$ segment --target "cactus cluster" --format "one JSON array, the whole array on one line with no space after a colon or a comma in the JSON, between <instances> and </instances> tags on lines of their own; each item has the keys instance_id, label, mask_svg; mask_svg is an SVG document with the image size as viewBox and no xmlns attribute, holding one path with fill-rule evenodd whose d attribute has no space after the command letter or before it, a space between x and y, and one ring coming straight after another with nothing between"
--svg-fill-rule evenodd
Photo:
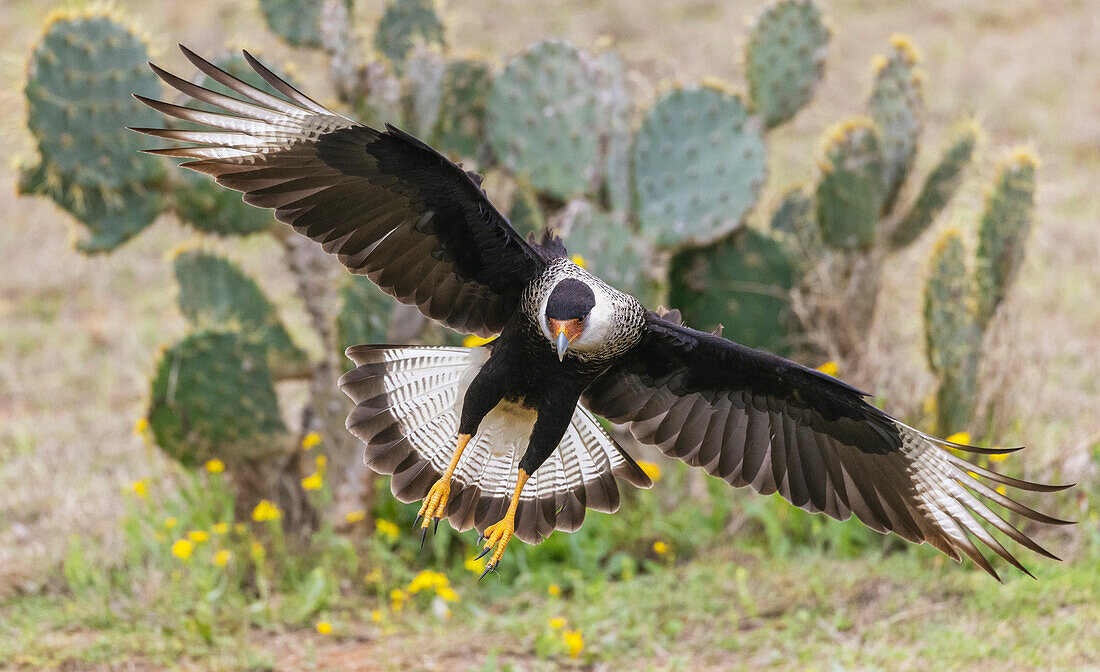
<instances>
[{"instance_id":1,"label":"cactus cluster","mask_svg":"<svg viewBox=\"0 0 1100 672\"><path fill-rule=\"evenodd\" d=\"M930 366L938 379L934 408L939 432L950 433L966 427L975 412L978 366L981 358L983 338L992 317L1002 302L1022 263L1025 243L1030 230L1034 199L1036 161L1030 153L1020 149L999 166L979 223L977 248L974 261L968 262L962 235L956 228L946 231L939 240L932 256L924 294L924 316L926 352Z\"/></svg>"}]
</instances>

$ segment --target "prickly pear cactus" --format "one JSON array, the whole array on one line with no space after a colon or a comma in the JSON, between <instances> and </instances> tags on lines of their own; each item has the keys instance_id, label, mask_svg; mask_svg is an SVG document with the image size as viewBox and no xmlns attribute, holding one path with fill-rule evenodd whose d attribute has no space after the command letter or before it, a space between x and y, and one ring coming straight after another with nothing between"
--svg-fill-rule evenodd
<instances>
[{"instance_id":1,"label":"prickly pear cactus","mask_svg":"<svg viewBox=\"0 0 1100 672\"><path fill-rule=\"evenodd\" d=\"M971 163L978 140L980 129L975 121L968 121L959 126L948 148L925 180L914 203L892 231L889 242L892 248L899 249L912 243L932 224L956 193L962 181L965 170Z\"/></svg>"},{"instance_id":2,"label":"prickly pear cactus","mask_svg":"<svg viewBox=\"0 0 1100 672\"><path fill-rule=\"evenodd\" d=\"M820 231L813 218L814 210L813 198L803 187L793 187L782 196L779 204L772 216L770 227L780 238L792 252L792 259L803 273L816 266L821 259L825 250Z\"/></svg>"},{"instance_id":3,"label":"prickly pear cactus","mask_svg":"<svg viewBox=\"0 0 1100 672\"><path fill-rule=\"evenodd\" d=\"M793 317L790 312L789 293L798 278L796 268L784 244L771 235L746 227L709 246L680 252L672 258L669 275L669 303L680 310L687 323L698 329L710 330L720 325L724 326L723 335L735 341L781 354L789 353L792 343Z\"/></svg>"},{"instance_id":4,"label":"prickly pear cactus","mask_svg":"<svg viewBox=\"0 0 1100 672\"><path fill-rule=\"evenodd\" d=\"M443 24L435 9L434 0L393 0L386 8L377 30L374 43L376 49L389 59L397 73L402 74L407 57L418 44L433 45L443 49L446 45Z\"/></svg>"},{"instance_id":5,"label":"prickly pear cactus","mask_svg":"<svg viewBox=\"0 0 1100 672\"><path fill-rule=\"evenodd\" d=\"M144 146L140 137L123 126L157 125L159 115L132 98L130 93L159 96L159 81L146 65L148 57L144 43L127 27L105 12L74 10L55 14L32 53L25 90L28 107L28 125L35 137L41 163L25 170L21 192L47 194L88 228L92 234L77 245L84 252L99 252L114 249L152 222L162 205L155 189L165 177L163 162L137 152Z\"/></svg>"},{"instance_id":6,"label":"prickly pear cactus","mask_svg":"<svg viewBox=\"0 0 1100 672\"><path fill-rule=\"evenodd\" d=\"M637 211L641 232L662 247L707 244L734 230L754 203L765 180L766 152L758 120L749 116L741 97L712 87L673 90L660 99L649 111L635 137L632 154Z\"/></svg>"},{"instance_id":7,"label":"prickly pear cactus","mask_svg":"<svg viewBox=\"0 0 1100 672\"><path fill-rule=\"evenodd\" d=\"M261 345L274 372L279 377L308 371L309 365L307 355L292 342L274 307L256 283L231 261L201 249L191 249L178 252L172 262L178 286L177 303L182 313L195 328L213 328L240 332L246 340Z\"/></svg>"},{"instance_id":8,"label":"prickly pear cactus","mask_svg":"<svg viewBox=\"0 0 1100 672\"><path fill-rule=\"evenodd\" d=\"M811 0L780 0L769 7L755 20L746 46L745 59L750 98L755 113L761 116L769 129L791 118L809 101L822 78L830 35L819 7Z\"/></svg>"},{"instance_id":9,"label":"prickly pear cactus","mask_svg":"<svg viewBox=\"0 0 1100 672\"><path fill-rule=\"evenodd\" d=\"M148 419L157 444L171 456L189 467L216 456L228 462L266 457L293 449L281 417L264 351L260 345L248 342L239 333L205 330L191 334L161 354L152 386Z\"/></svg>"},{"instance_id":10,"label":"prickly pear cactus","mask_svg":"<svg viewBox=\"0 0 1100 672\"><path fill-rule=\"evenodd\" d=\"M631 128L634 109L634 102L627 85L624 66L615 53L607 52L596 58L601 83L599 100L607 121L606 134L606 153L602 169L604 181L601 195L615 212L629 213L632 206L632 190L630 160Z\"/></svg>"},{"instance_id":11,"label":"prickly pear cactus","mask_svg":"<svg viewBox=\"0 0 1100 672\"><path fill-rule=\"evenodd\" d=\"M354 345L380 343L388 342L387 329L395 300L387 295L365 276L352 275L341 289L340 294L344 305L336 321L338 344L345 349Z\"/></svg>"},{"instance_id":12,"label":"prickly pear cactus","mask_svg":"<svg viewBox=\"0 0 1100 672\"><path fill-rule=\"evenodd\" d=\"M477 158L481 153L484 145L486 112L492 77L488 64L475 60L467 59L448 62L443 75L440 106L447 113L441 115L436 129L435 144L441 151L459 157Z\"/></svg>"},{"instance_id":13,"label":"prickly pear cactus","mask_svg":"<svg viewBox=\"0 0 1100 672\"><path fill-rule=\"evenodd\" d=\"M422 139L430 139L441 117L442 88L446 65L439 51L423 46L414 50L409 56L405 64L405 92L403 98L405 130Z\"/></svg>"},{"instance_id":14,"label":"prickly pear cactus","mask_svg":"<svg viewBox=\"0 0 1100 672\"><path fill-rule=\"evenodd\" d=\"M909 38L894 34L891 38L892 50L888 56L877 56L874 62L875 78L868 106L880 135L883 166L884 197L882 205L885 212L890 209L913 163L916 153L921 127L920 117L923 111L922 87L923 73L918 67L919 57Z\"/></svg>"},{"instance_id":15,"label":"prickly pear cactus","mask_svg":"<svg viewBox=\"0 0 1100 672\"><path fill-rule=\"evenodd\" d=\"M982 338L982 333L976 322L974 311L972 286L966 267L966 254L961 235L956 229L946 231L937 243L933 256L924 295L924 318L927 356L931 367L940 380L936 395L937 430L944 435L959 431L966 427L974 413L976 381Z\"/></svg>"},{"instance_id":16,"label":"prickly pear cactus","mask_svg":"<svg viewBox=\"0 0 1100 672\"><path fill-rule=\"evenodd\" d=\"M318 48L322 46L321 21L323 6L327 0L259 0L260 11L270 30L279 36L290 45L299 47ZM352 0L343 0L350 10Z\"/></svg>"},{"instance_id":17,"label":"prickly pear cactus","mask_svg":"<svg viewBox=\"0 0 1100 672\"><path fill-rule=\"evenodd\" d=\"M593 58L564 41L544 41L533 45L511 60L493 82L489 98L487 128L489 143L499 160L510 170L529 181L536 190L563 200L592 190L600 168L600 140L606 129L607 119L600 101L601 75Z\"/></svg>"},{"instance_id":18,"label":"prickly pear cactus","mask_svg":"<svg viewBox=\"0 0 1100 672\"><path fill-rule=\"evenodd\" d=\"M512 203L508 213L508 218L513 227L523 236L541 231L545 225L545 220L539 204L536 192L527 181L521 178L516 181Z\"/></svg>"},{"instance_id":19,"label":"prickly pear cactus","mask_svg":"<svg viewBox=\"0 0 1100 672\"><path fill-rule=\"evenodd\" d=\"M1004 298L1023 261L1026 241L1031 229L1037 162L1035 156L1030 151L1019 149L999 166L980 221L976 264L977 310L980 325L986 325Z\"/></svg>"},{"instance_id":20,"label":"prickly pear cactus","mask_svg":"<svg viewBox=\"0 0 1100 672\"><path fill-rule=\"evenodd\" d=\"M566 248L576 262L614 287L631 294L648 307L653 308L657 306L659 288L655 271L654 251L648 241L630 228L624 216L599 210L590 203L584 202L564 237Z\"/></svg>"},{"instance_id":21,"label":"prickly pear cactus","mask_svg":"<svg viewBox=\"0 0 1100 672\"><path fill-rule=\"evenodd\" d=\"M834 248L844 250L867 248L874 242L876 227L884 195L882 176L884 166L879 138L872 122L865 118L855 118L837 125L828 132L820 165L821 175L815 192L816 216L824 242Z\"/></svg>"}]
</instances>

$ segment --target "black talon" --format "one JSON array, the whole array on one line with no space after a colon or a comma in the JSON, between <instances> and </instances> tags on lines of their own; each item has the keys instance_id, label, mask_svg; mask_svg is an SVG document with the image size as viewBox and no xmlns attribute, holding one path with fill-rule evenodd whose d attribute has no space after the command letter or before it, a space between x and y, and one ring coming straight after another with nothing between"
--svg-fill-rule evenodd
<instances>
[{"instance_id":1,"label":"black talon","mask_svg":"<svg viewBox=\"0 0 1100 672\"><path fill-rule=\"evenodd\" d=\"M481 558L488 554L492 548L491 546L483 549L483 551L474 559L477 560Z\"/></svg>"},{"instance_id":2,"label":"black talon","mask_svg":"<svg viewBox=\"0 0 1100 672\"><path fill-rule=\"evenodd\" d=\"M440 518L436 516L433 530L433 534L437 533L440 520Z\"/></svg>"},{"instance_id":3,"label":"black talon","mask_svg":"<svg viewBox=\"0 0 1100 672\"><path fill-rule=\"evenodd\" d=\"M495 566L491 564L488 565L479 578L479 583L486 575L495 570Z\"/></svg>"},{"instance_id":4,"label":"black talon","mask_svg":"<svg viewBox=\"0 0 1100 672\"><path fill-rule=\"evenodd\" d=\"M421 550L423 549L426 538L426 536L428 529L427 527L423 527L422 530L421 542L420 546Z\"/></svg>"},{"instance_id":5,"label":"black talon","mask_svg":"<svg viewBox=\"0 0 1100 672\"><path fill-rule=\"evenodd\" d=\"M416 529L418 526L422 517L419 513L414 522L413 529Z\"/></svg>"}]
</instances>

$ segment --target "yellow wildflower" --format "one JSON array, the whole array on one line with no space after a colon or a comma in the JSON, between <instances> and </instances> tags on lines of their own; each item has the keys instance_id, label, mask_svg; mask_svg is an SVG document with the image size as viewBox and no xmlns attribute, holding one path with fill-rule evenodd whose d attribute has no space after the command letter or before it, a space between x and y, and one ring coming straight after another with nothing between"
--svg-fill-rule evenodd
<instances>
[{"instance_id":1,"label":"yellow wildflower","mask_svg":"<svg viewBox=\"0 0 1100 672\"><path fill-rule=\"evenodd\" d=\"M266 499L262 499L255 507L252 513L252 520L259 522L274 520L279 520L282 514L276 505Z\"/></svg>"},{"instance_id":2,"label":"yellow wildflower","mask_svg":"<svg viewBox=\"0 0 1100 672\"><path fill-rule=\"evenodd\" d=\"M485 569L485 558L479 558L475 555L472 554L467 556L464 562L464 568L470 572L481 575Z\"/></svg>"},{"instance_id":3,"label":"yellow wildflower","mask_svg":"<svg viewBox=\"0 0 1100 672\"><path fill-rule=\"evenodd\" d=\"M395 612L399 612L402 610L404 602L407 598L407 594L403 591L399 589L393 589L390 594L391 603L391 607Z\"/></svg>"},{"instance_id":4,"label":"yellow wildflower","mask_svg":"<svg viewBox=\"0 0 1100 672\"><path fill-rule=\"evenodd\" d=\"M243 523L235 523L233 528L235 533L243 536L247 531L247 526Z\"/></svg>"},{"instance_id":5,"label":"yellow wildflower","mask_svg":"<svg viewBox=\"0 0 1100 672\"><path fill-rule=\"evenodd\" d=\"M565 626L566 622L566 618L558 616L550 619L549 624L551 628L557 630L561 629Z\"/></svg>"},{"instance_id":6,"label":"yellow wildflower","mask_svg":"<svg viewBox=\"0 0 1100 672\"><path fill-rule=\"evenodd\" d=\"M653 551L659 555L663 555L669 552L671 548L668 544L662 541L655 541L653 545Z\"/></svg>"},{"instance_id":7,"label":"yellow wildflower","mask_svg":"<svg viewBox=\"0 0 1100 672\"><path fill-rule=\"evenodd\" d=\"M215 458L208 460L205 464L205 468L208 472L216 474L222 473L225 469L225 463L219 459Z\"/></svg>"},{"instance_id":8,"label":"yellow wildflower","mask_svg":"<svg viewBox=\"0 0 1100 672\"><path fill-rule=\"evenodd\" d=\"M816 368L819 371L830 376L836 376L839 371L839 367L837 361L828 361Z\"/></svg>"},{"instance_id":9,"label":"yellow wildflower","mask_svg":"<svg viewBox=\"0 0 1100 672\"><path fill-rule=\"evenodd\" d=\"M439 589L448 585L448 580L446 576L438 572L430 570L423 570L417 574L409 584L407 589L409 593L415 594L425 589L432 588Z\"/></svg>"},{"instance_id":10,"label":"yellow wildflower","mask_svg":"<svg viewBox=\"0 0 1100 672\"><path fill-rule=\"evenodd\" d=\"M199 530L188 531L188 537L190 541L197 543L201 543L206 541L209 539L209 535L206 531Z\"/></svg>"},{"instance_id":11,"label":"yellow wildflower","mask_svg":"<svg viewBox=\"0 0 1100 672\"><path fill-rule=\"evenodd\" d=\"M396 540L400 533L398 526L390 521L383 519L377 519L375 523L375 529L377 533L387 537L392 541Z\"/></svg>"},{"instance_id":12,"label":"yellow wildflower","mask_svg":"<svg viewBox=\"0 0 1100 672\"><path fill-rule=\"evenodd\" d=\"M150 426L147 418L142 417L136 420L133 426L133 433L137 436L143 436L150 430Z\"/></svg>"},{"instance_id":13,"label":"yellow wildflower","mask_svg":"<svg viewBox=\"0 0 1100 672\"><path fill-rule=\"evenodd\" d=\"M374 609L371 613L371 620L374 622L380 622L382 619L382 612L378 609Z\"/></svg>"},{"instance_id":14,"label":"yellow wildflower","mask_svg":"<svg viewBox=\"0 0 1100 672\"><path fill-rule=\"evenodd\" d=\"M964 445L969 445L971 440L970 434L967 432L958 432L946 437L946 442Z\"/></svg>"},{"instance_id":15,"label":"yellow wildflower","mask_svg":"<svg viewBox=\"0 0 1100 672\"><path fill-rule=\"evenodd\" d=\"M376 583L380 583L382 580L382 571L380 567L376 567L365 575L364 580L367 584Z\"/></svg>"},{"instance_id":16,"label":"yellow wildflower","mask_svg":"<svg viewBox=\"0 0 1100 672\"><path fill-rule=\"evenodd\" d=\"M548 588L548 594L553 597L560 597L562 592L560 587L556 584L551 584Z\"/></svg>"},{"instance_id":17,"label":"yellow wildflower","mask_svg":"<svg viewBox=\"0 0 1100 672\"><path fill-rule=\"evenodd\" d=\"M323 481L322 477L318 471L308 476L300 481L304 490L318 490L322 487Z\"/></svg>"},{"instance_id":18,"label":"yellow wildflower","mask_svg":"<svg viewBox=\"0 0 1100 672\"><path fill-rule=\"evenodd\" d=\"M225 567L232 557L232 552L224 549L218 551L214 556L212 561L214 565L221 567Z\"/></svg>"},{"instance_id":19,"label":"yellow wildflower","mask_svg":"<svg viewBox=\"0 0 1100 672\"><path fill-rule=\"evenodd\" d=\"M316 624L316 629L319 634L326 635L332 633L332 626L329 622L325 621L321 621Z\"/></svg>"},{"instance_id":20,"label":"yellow wildflower","mask_svg":"<svg viewBox=\"0 0 1100 672\"><path fill-rule=\"evenodd\" d=\"M318 469L323 470L327 465L327 457L324 455L317 455L315 459L315 463Z\"/></svg>"},{"instance_id":21,"label":"yellow wildflower","mask_svg":"<svg viewBox=\"0 0 1100 672\"><path fill-rule=\"evenodd\" d=\"M258 562L266 556L266 550L260 542L252 542L250 549L250 554L254 560Z\"/></svg>"},{"instance_id":22,"label":"yellow wildflower","mask_svg":"<svg viewBox=\"0 0 1100 672\"><path fill-rule=\"evenodd\" d=\"M448 602L455 602L459 600L458 593L448 586L444 586L436 589L436 593L439 597Z\"/></svg>"},{"instance_id":23,"label":"yellow wildflower","mask_svg":"<svg viewBox=\"0 0 1100 672\"><path fill-rule=\"evenodd\" d=\"M176 517L167 517L164 522L164 527L167 529L173 529L178 525L178 521Z\"/></svg>"},{"instance_id":24,"label":"yellow wildflower","mask_svg":"<svg viewBox=\"0 0 1100 672\"><path fill-rule=\"evenodd\" d=\"M213 525L211 531L216 535L222 535L227 534L229 528L228 523L224 522L220 522Z\"/></svg>"},{"instance_id":25,"label":"yellow wildflower","mask_svg":"<svg viewBox=\"0 0 1100 672\"><path fill-rule=\"evenodd\" d=\"M174 555L184 560L188 559L191 555L194 547L192 543L185 539L179 539L172 546L171 550Z\"/></svg>"},{"instance_id":26,"label":"yellow wildflower","mask_svg":"<svg viewBox=\"0 0 1100 672\"><path fill-rule=\"evenodd\" d=\"M583 638L581 632L578 630L571 630L564 633L564 639L566 644L569 649L569 654L571 658L577 658L583 649Z\"/></svg>"},{"instance_id":27,"label":"yellow wildflower","mask_svg":"<svg viewBox=\"0 0 1100 672\"><path fill-rule=\"evenodd\" d=\"M1009 456L1008 452L999 454L990 455L989 458L992 463L999 463L1005 461Z\"/></svg>"},{"instance_id":28,"label":"yellow wildflower","mask_svg":"<svg viewBox=\"0 0 1100 672\"><path fill-rule=\"evenodd\" d=\"M639 460L637 463L644 473L654 482L660 480L661 476L661 469L656 463L648 462Z\"/></svg>"},{"instance_id":29,"label":"yellow wildflower","mask_svg":"<svg viewBox=\"0 0 1100 672\"><path fill-rule=\"evenodd\" d=\"M579 254L574 254L576 255L572 255L571 260L573 263L582 268L586 268L587 264L583 256Z\"/></svg>"},{"instance_id":30,"label":"yellow wildflower","mask_svg":"<svg viewBox=\"0 0 1100 672\"><path fill-rule=\"evenodd\" d=\"M995 488L995 491L999 494L1003 496L1007 494L1006 486L1002 485Z\"/></svg>"},{"instance_id":31,"label":"yellow wildflower","mask_svg":"<svg viewBox=\"0 0 1100 672\"><path fill-rule=\"evenodd\" d=\"M147 495L148 479L143 479L134 481L129 485L137 497L144 499Z\"/></svg>"},{"instance_id":32,"label":"yellow wildflower","mask_svg":"<svg viewBox=\"0 0 1100 672\"><path fill-rule=\"evenodd\" d=\"M495 339L496 337L485 338L474 335L469 335L464 338L462 343L463 347L473 348L474 347L479 347L488 343Z\"/></svg>"},{"instance_id":33,"label":"yellow wildflower","mask_svg":"<svg viewBox=\"0 0 1100 672\"><path fill-rule=\"evenodd\" d=\"M349 511L351 512L346 513L345 518L347 522L353 524L365 520L366 516L366 512L362 510Z\"/></svg>"},{"instance_id":34,"label":"yellow wildflower","mask_svg":"<svg viewBox=\"0 0 1100 672\"><path fill-rule=\"evenodd\" d=\"M309 450L323 442L321 436L316 432L309 432L302 438L301 447L304 450Z\"/></svg>"}]
</instances>

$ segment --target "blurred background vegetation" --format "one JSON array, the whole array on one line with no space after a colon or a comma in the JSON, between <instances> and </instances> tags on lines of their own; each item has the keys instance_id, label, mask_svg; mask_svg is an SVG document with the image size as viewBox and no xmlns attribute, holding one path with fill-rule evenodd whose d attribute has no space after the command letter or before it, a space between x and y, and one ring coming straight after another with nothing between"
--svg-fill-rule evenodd
<instances>
[{"instance_id":1,"label":"blurred background vegetation","mask_svg":"<svg viewBox=\"0 0 1100 672\"><path fill-rule=\"evenodd\" d=\"M1096 203L1085 186L1100 176L1100 115L1086 92L1100 77L1087 52L1100 20L1084 1L1044 11L1033 3L821 2L558 3L544 9L514 2L207 2L171 6L119 1L107 7L19 1L1 7L3 129L13 160L1 177L22 195L4 197L0 296L0 666L40 668L349 669L551 669L559 665L737 669L1075 669L1096 662L1100 537L1096 472L1098 343ZM510 549L501 573L478 584L473 538L442 528L422 552L409 528L416 509L395 503L384 481L363 474L336 386L343 345L390 340L463 341L399 309L261 214L199 178L132 154L147 142L120 129L159 121L123 94L165 95L143 65L147 56L177 72L191 73L175 42L219 59L244 46L322 101L370 123L397 122L486 174L486 189L523 229L555 225L591 269L649 301L681 308L691 324L834 371L909 423L993 445L1034 446L996 467L1031 479L1079 481L1057 504L1081 525L1039 535L1067 563L1028 562L1039 582L1010 575L1005 586L921 548L728 487L640 446L630 449L657 477L653 491L626 492L618 515L590 514L582 531Z\"/></svg>"}]
</instances>

